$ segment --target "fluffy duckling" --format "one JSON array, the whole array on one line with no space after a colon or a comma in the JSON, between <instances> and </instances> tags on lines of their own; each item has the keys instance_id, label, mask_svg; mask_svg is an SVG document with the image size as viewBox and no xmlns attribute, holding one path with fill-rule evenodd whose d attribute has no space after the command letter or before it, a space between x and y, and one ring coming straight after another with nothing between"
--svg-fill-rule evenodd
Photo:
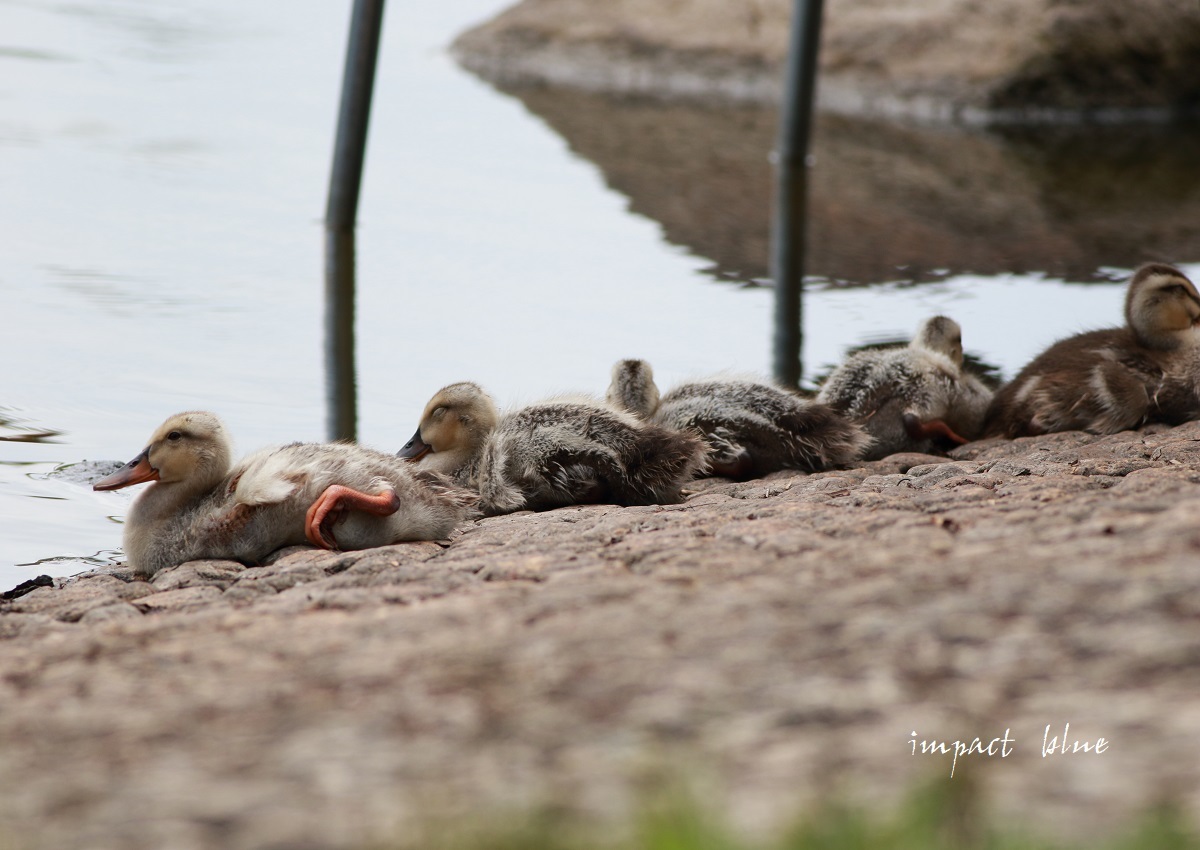
<instances>
[{"instance_id":1,"label":"fluffy duckling","mask_svg":"<svg viewBox=\"0 0 1200 850\"><path fill-rule=\"evenodd\" d=\"M699 433L707 444L710 471L717 475L742 480L783 469L796 469L810 472L848 465L861 458L871 440L863 430L826 405L810 401L773 386L743 379L718 379L682 384L660 398L650 365L644 360L630 359L616 362L607 394L608 401L658 425Z\"/></svg>"},{"instance_id":2,"label":"fluffy duckling","mask_svg":"<svg viewBox=\"0 0 1200 850\"><path fill-rule=\"evenodd\" d=\"M166 567L201 558L225 558L254 563L280 547L308 542L322 548L360 549L409 540L442 538L466 517L475 497L434 475L417 476L393 456L349 444L295 444L262 450L233 465L231 442L221 421L211 412L188 412L172 416L154 433L146 449L121 469L93 485L95 490L114 490L144 482L152 482L131 504L122 541L128 562L135 572L147 577Z\"/></svg>"},{"instance_id":3,"label":"fluffy duckling","mask_svg":"<svg viewBox=\"0 0 1200 850\"><path fill-rule=\"evenodd\" d=\"M985 435L1009 438L1070 430L1083 430L1100 434L1114 433L1155 421L1177 424L1200 416L1200 361L1196 360L1200 347L1200 297L1194 284L1176 267L1153 262L1138 269L1129 282L1124 309L1126 327L1082 333L1056 342L1022 369L1015 379L998 391L987 412Z\"/></svg>"},{"instance_id":4,"label":"fluffy duckling","mask_svg":"<svg viewBox=\"0 0 1200 850\"><path fill-rule=\"evenodd\" d=\"M428 402L415 435L398 453L423 468L453 476L458 483L475 487L480 492L480 506L485 514L494 515L527 509L542 510L569 505L608 502L624 505L671 503L681 501L681 487L704 468L704 446L696 436L641 422L636 417L583 398L567 398L531 405L500 415L492 401L477 384L465 382L444 387Z\"/></svg>"},{"instance_id":5,"label":"fluffy duckling","mask_svg":"<svg viewBox=\"0 0 1200 850\"><path fill-rule=\"evenodd\" d=\"M935 316L923 322L908 347L860 351L852 355L829 376L816 398L864 426L875 441L865 457L872 461L900 451L932 452L941 439L960 446L979 435L992 392L983 382L963 369L963 351L960 325L945 316Z\"/></svg>"}]
</instances>

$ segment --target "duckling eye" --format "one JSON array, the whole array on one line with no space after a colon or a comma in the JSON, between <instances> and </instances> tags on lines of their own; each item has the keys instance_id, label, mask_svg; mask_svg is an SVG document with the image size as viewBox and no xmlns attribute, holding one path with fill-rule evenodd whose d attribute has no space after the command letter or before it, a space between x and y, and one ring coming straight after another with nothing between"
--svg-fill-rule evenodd
<instances>
[{"instance_id":1,"label":"duckling eye","mask_svg":"<svg viewBox=\"0 0 1200 850\"><path fill-rule=\"evenodd\" d=\"M443 417L446 413L446 407L437 407L431 414L431 418L435 419L439 419Z\"/></svg>"},{"instance_id":2,"label":"duckling eye","mask_svg":"<svg viewBox=\"0 0 1200 850\"><path fill-rule=\"evenodd\" d=\"M181 432L176 430L171 432L167 436L167 440L174 442L180 440L183 436Z\"/></svg>"}]
</instances>

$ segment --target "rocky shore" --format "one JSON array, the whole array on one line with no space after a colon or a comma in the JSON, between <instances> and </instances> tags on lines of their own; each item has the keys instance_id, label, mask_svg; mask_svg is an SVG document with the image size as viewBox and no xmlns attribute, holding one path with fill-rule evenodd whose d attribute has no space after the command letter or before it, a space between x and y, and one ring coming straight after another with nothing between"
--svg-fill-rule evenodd
<instances>
[{"instance_id":1,"label":"rocky shore","mask_svg":"<svg viewBox=\"0 0 1200 850\"><path fill-rule=\"evenodd\" d=\"M1099 437L1075 433L967 445L948 458L900 455L849 470L745 482L699 481L681 505L628 508L592 506L477 520L450 540L339 554L297 548L253 569L218 561L187 563L143 583L118 570L62 579L0 604L0 848L318 848L420 845L412 827L441 817L480 816L549 804L604 821L622 816L661 776L687 772L702 799L748 830L772 830L829 793L886 805L952 768L950 755L920 753L920 741L1016 739L1007 757L975 753L958 759L955 778L973 774L1000 816L1075 837L1104 833L1148 805L1168 799L1200 813L1200 423ZM1041 755L1050 737L1106 746L1104 751Z\"/></svg>"},{"instance_id":2,"label":"rocky shore","mask_svg":"<svg viewBox=\"0 0 1200 850\"><path fill-rule=\"evenodd\" d=\"M841 113L975 123L1022 121L1164 117L1200 108L1200 86L1192 69L1200 52L1200 6L1189 0L1086 0L840 0L825 3L818 100L823 109ZM682 0L668 4L651 0L522 0L496 18L463 35L454 46L463 65L503 85L547 84L589 90L672 98L778 103L793 0Z\"/></svg>"}]
</instances>

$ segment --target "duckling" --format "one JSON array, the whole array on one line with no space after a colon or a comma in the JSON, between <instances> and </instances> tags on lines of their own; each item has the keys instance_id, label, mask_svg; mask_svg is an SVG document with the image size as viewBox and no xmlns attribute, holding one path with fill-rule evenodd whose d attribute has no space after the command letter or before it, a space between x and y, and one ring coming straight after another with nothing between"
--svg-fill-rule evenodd
<instances>
[{"instance_id":1,"label":"duckling","mask_svg":"<svg viewBox=\"0 0 1200 850\"><path fill-rule=\"evenodd\" d=\"M696 436L643 422L633 416L585 398L561 398L524 407L500 415L490 397L475 383L461 382L442 388L425 407L416 433L398 454L423 468L452 476L457 483L478 488L482 512L493 515L527 509L544 510L567 505L608 502L624 505L674 503L682 500L681 487L704 468L704 446Z\"/></svg>"},{"instance_id":2,"label":"duckling","mask_svg":"<svg viewBox=\"0 0 1200 850\"><path fill-rule=\"evenodd\" d=\"M816 398L864 426L875 441L865 458L872 461L900 451L931 452L942 439L960 445L978 437L992 392L983 382L963 369L963 351L960 326L947 316L935 316L921 323L913 340L906 347L861 351L852 355L828 377Z\"/></svg>"},{"instance_id":3,"label":"duckling","mask_svg":"<svg viewBox=\"0 0 1200 850\"><path fill-rule=\"evenodd\" d=\"M987 412L984 435L1010 438L1070 430L1107 434L1138 427L1149 422L1179 423L1200 417L1200 362L1197 358L1200 347L1200 297L1194 284L1176 267L1153 262L1137 269L1129 282L1124 305L1125 327L1085 332L1054 343L1023 368L1015 378L997 392Z\"/></svg>"},{"instance_id":4,"label":"duckling","mask_svg":"<svg viewBox=\"0 0 1200 850\"><path fill-rule=\"evenodd\" d=\"M824 404L810 401L776 387L746 379L713 379L679 385L660 398L650 365L644 360L630 359L615 363L606 400L656 424L699 433L707 444L710 472L740 481L786 468L811 472L850 464L862 456L871 440L864 430Z\"/></svg>"},{"instance_id":5,"label":"duckling","mask_svg":"<svg viewBox=\"0 0 1200 850\"><path fill-rule=\"evenodd\" d=\"M350 444L295 444L258 451L233 465L231 442L220 419L211 413L196 411L173 415L154 433L146 449L122 468L92 485L98 491L114 490L144 482L152 482L132 503L124 527L123 543L128 562L135 572L148 578L165 567L200 558L226 558L254 563L280 547L308 542L323 549L361 549L409 540L442 538L466 517L475 497L435 475L416 476L392 456Z\"/></svg>"}]
</instances>

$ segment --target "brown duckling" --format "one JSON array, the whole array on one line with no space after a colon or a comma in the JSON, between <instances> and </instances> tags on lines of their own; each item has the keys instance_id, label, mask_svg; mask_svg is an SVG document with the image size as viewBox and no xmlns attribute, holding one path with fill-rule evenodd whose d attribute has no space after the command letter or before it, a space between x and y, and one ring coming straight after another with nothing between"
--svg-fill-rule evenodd
<instances>
[{"instance_id":1,"label":"brown duckling","mask_svg":"<svg viewBox=\"0 0 1200 850\"><path fill-rule=\"evenodd\" d=\"M632 358L615 363L606 399L657 425L700 433L708 446L711 473L741 480L784 469L794 469L812 472L850 464L861 458L871 440L863 430L826 405L802 398L779 388L751 380L718 378L682 384L660 397L649 363Z\"/></svg>"},{"instance_id":2,"label":"brown duckling","mask_svg":"<svg viewBox=\"0 0 1200 850\"><path fill-rule=\"evenodd\" d=\"M490 397L475 383L463 382L444 387L428 402L415 435L398 453L422 468L450 475L459 483L479 489L481 508L489 516L526 509L543 510L567 505L609 502L622 505L673 503L682 500L681 487L704 468L704 445L693 435L641 422L635 417L585 398L562 398L523 407L500 415Z\"/></svg>"},{"instance_id":3,"label":"brown duckling","mask_svg":"<svg viewBox=\"0 0 1200 850\"><path fill-rule=\"evenodd\" d=\"M938 449L939 442L960 445L978 437L992 392L985 384L963 368L963 351L960 326L947 316L935 316L923 322L908 347L858 351L832 372L816 398L864 426L874 441L865 458L871 460L904 451L927 453Z\"/></svg>"},{"instance_id":4,"label":"brown duckling","mask_svg":"<svg viewBox=\"0 0 1200 850\"><path fill-rule=\"evenodd\" d=\"M419 477L393 456L350 444L295 444L262 450L232 465L232 444L220 419L209 412L188 412L171 416L154 434L145 450L121 469L93 485L95 490L111 490L153 481L132 503L124 527L124 551L134 572L147 577L168 566L200 558L227 558L254 564L280 547L308 542L321 548L361 549L409 540L443 538L468 515L475 496L434 475Z\"/></svg>"},{"instance_id":5,"label":"brown duckling","mask_svg":"<svg viewBox=\"0 0 1200 850\"><path fill-rule=\"evenodd\" d=\"M1196 360L1200 347L1200 295L1192 282L1176 267L1156 262L1139 267L1129 282L1124 309L1126 327L1085 332L1056 342L1023 368L1017 376L997 392L987 412L985 436L1017 437L1070 430L1107 434L1135 428L1152 421L1178 424L1200 416L1200 361Z\"/></svg>"}]
</instances>

